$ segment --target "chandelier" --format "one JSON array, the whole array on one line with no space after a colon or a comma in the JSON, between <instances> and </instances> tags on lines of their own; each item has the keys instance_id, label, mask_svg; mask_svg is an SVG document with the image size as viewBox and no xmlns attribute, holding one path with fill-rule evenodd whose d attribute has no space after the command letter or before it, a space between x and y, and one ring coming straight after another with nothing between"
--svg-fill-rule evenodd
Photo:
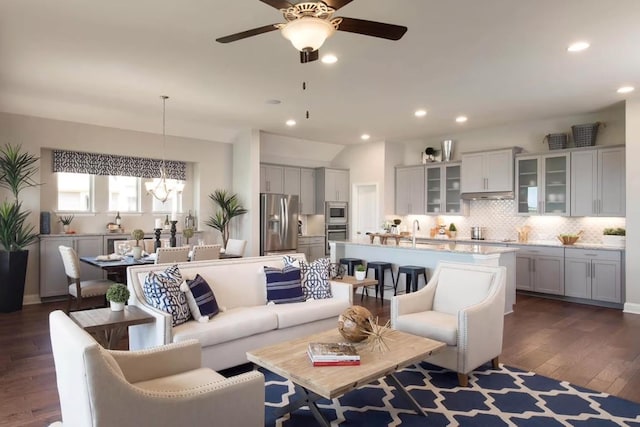
<instances>
[{"instance_id":1,"label":"chandelier","mask_svg":"<svg viewBox=\"0 0 640 427\"><path fill-rule=\"evenodd\" d=\"M163 146L163 153L160 171L160 177L147 182L145 184L146 191L162 203L166 202L172 195L183 190L185 184L178 183L174 180L168 180L167 177L165 162L166 135L165 130L166 104L166 100L170 97L163 95L160 97L163 101L163 119L162 124Z\"/></svg>"}]
</instances>

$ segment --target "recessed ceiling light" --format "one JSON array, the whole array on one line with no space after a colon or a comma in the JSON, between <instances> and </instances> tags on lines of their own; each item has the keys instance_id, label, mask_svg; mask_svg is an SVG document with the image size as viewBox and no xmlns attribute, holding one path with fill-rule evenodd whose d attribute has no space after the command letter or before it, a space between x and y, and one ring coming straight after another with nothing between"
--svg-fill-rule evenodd
<instances>
[{"instance_id":1,"label":"recessed ceiling light","mask_svg":"<svg viewBox=\"0 0 640 427\"><path fill-rule=\"evenodd\" d=\"M459 123L463 123L467 121L469 119L465 116L459 116L454 120Z\"/></svg>"},{"instance_id":2,"label":"recessed ceiling light","mask_svg":"<svg viewBox=\"0 0 640 427\"><path fill-rule=\"evenodd\" d=\"M567 49L570 52L577 52L585 50L590 47L590 43L583 41L579 41L581 42L576 42L571 44Z\"/></svg>"},{"instance_id":3,"label":"recessed ceiling light","mask_svg":"<svg viewBox=\"0 0 640 427\"><path fill-rule=\"evenodd\" d=\"M322 57L321 61L326 64L333 64L337 62L338 60L338 59L335 55L331 54L327 54Z\"/></svg>"},{"instance_id":4,"label":"recessed ceiling light","mask_svg":"<svg viewBox=\"0 0 640 427\"><path fill-rule=\"evenodd\" d=\"M275 99L270 99L266 100L266 103L272 105L277 105L281 103L281 100Z\"/></svg>"},{"instance_id":5,"label":"recessed ceiling light","mask_svg":"<svg viewBox=\"0 0 640 427\"><path fill-rule=\"evenodd\" d=\"M292 127L290 126L294 126L296 125L296 121L292 119L290 119L286 121L286 125Z\"/></svg>"},{"instance_id":6,"label":"recessed ceiling light","mask_svg":"<svg viewBox=\"0 0 640 427\"><path fill-rule=\"evenodd\" d=\"M423 109L419 109L414 112L414 115L417 117L423 117L427 115L427 111Z\"/></svg>"},{"instance_id":7,"label":"recessed ceiling light","mask_svg":"<svg viewBox=\"0 0 640 427\"><path fill-rule=\"evenodd\" d=\"M625 87L620 87L617 91L618 93L623 94L629 93L634 91L634 87L630 86L623 86Z\"/></svg>"},{"instance_id":8,"label":"recessed ceiling light","mask_svg":"<svg viewBox=\"0 0 640 427\"><path fill-rule=\"evenodd\" d=\"M370 139L370 135L368 134L362 134L361 137L362 140L366 140L365 141Z\"/></svg>"}]
</instances>

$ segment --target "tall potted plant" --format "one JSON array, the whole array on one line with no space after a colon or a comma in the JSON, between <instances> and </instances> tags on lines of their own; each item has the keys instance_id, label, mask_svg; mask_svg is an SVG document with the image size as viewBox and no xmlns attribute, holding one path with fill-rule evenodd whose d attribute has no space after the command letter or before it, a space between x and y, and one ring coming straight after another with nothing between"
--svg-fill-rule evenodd
<instances>
[{"instance_id":1,"label":"tall potted plant","mask_svg":"<svg viewBox=\"0 0 640 427\"><path fill-rule=\"evenodd\" d=\"M237 194L230 193L225 190L215 190L209 197L217 207L216 212L206 222L207 225L221 232L223 240L224 247L226 247L230 232L229 228L230 222L234 217L242 215L248 212L239 202Z\"/></svg>"},{"instance_id":2,"label":"tall potted plant","mask_svg":"<svg viewBox=\"0 0 640 427\"><path fill-rule=\"evenodd\" d=\"M0 149L0 188L7 188L11 193L14 200L4 200L0 205L0 312L13 312L22 308L29 250L24 249L38 239L32 225L27 222L31 211L22 209L22 204L19 200L19 192L25 188L37 186L34 177L38 171L37 163L39 158L27 152L22 152L20 145L14 146L8 143Z\"/></svg>"}]
</instances>

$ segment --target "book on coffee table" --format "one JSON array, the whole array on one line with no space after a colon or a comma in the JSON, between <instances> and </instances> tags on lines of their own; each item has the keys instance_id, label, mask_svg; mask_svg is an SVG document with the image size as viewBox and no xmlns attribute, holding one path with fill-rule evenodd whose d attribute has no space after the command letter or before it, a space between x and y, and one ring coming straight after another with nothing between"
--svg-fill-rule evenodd
<instances>
[{"instance_id":1,"label":"book on coffee table","mask_svg":"<svg viewBox=\"0 0 640 427\"><path fill-rule=\"evenodd\" d=\"M307 351L310 359L314 364L319 363L327 363L336 364L339 362L353 362L349 364L359 364L360 360L360 356L357 351L354 345L350 343L309 343Z\"/></svg>"}]
</instances>

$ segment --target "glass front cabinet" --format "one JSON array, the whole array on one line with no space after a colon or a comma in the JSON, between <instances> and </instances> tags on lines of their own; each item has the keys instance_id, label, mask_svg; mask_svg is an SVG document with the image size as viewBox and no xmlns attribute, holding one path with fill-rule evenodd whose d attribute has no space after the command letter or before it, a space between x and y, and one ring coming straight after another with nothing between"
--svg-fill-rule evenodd
<instances>
[{"instance_id":1,"label":"glass front cabinet","mask_svg":"<svg viewBox=\"0 0 640 427\"><path fill-rule=\"evenodd\" d=\"M517 213L523 215L545 215L570 216L570 157L568 153L561 154L527 155L516 156Z\"/></svg>"},{"instance_id":2,"label":"glass front cabinet","mask_svg":"<svg viewBox=\"0 0 640 427\"><path fill-rule=\"evenodd\" d=\"M467 207L469 205L460 198L461 175L461 163L450 163L443 165L425 166L425 202L426 214L441 214L466 215Z\"/></svg>"}]
</instances>

